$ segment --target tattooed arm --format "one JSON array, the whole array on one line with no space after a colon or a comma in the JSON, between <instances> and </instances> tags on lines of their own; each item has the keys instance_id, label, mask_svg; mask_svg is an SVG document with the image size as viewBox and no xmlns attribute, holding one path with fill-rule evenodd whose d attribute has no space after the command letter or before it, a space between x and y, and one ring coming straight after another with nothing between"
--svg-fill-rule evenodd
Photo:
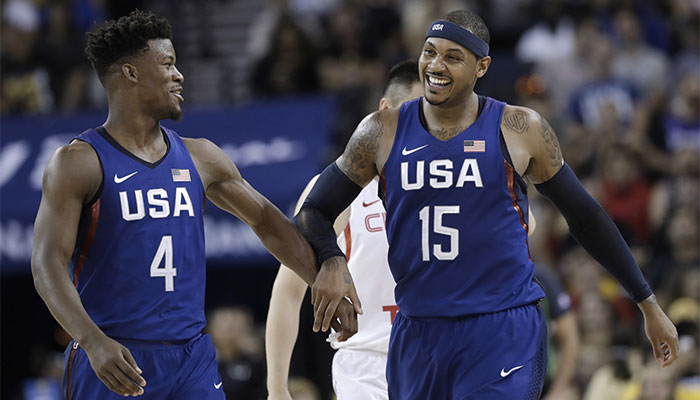
<instances>
[{"instance_id":1,"label":"tattooed arm","mask_svg":"<svg viewBox=\"0 0 700 400\"><path fill-rule=\"evenodd\" d=\"M378 174L387 158L392 144L398 110L386 110L372 113L363 119L354 132L347 145L344 152L336 161L339 168L348 178L358 185L364 187ZM390 128L394 126L394 130L385 129L385 125Z\"/></svg>"},{"instance_id":2,"label":"tattooed arm","mask_svg":"<svg viewBox=\"0 0 700 400\"><path fill-rule=\"evenodd\" d=\"M527 108L507 106L503 117L502 126L507 145L516 168L520 172L526 164L523 175L536 184L537 190L551 201L566 219L571 234L588 253L620 282L633 300L637 302L644 316L646 333L658 363L665 367L671 364L678 356L678 337L676 329L660 307L626 244L614 223L601 207L585 190L573 172L563 161L558 141L553 131L545 119L535 112Z\"/></svg>"},{"instance_id":3,"label":"tattooed arm","mask_svg":"<svg viewBox=\"0 0 700 400\"><path fill-rule=\"evenodd\" d=\"M386 122L392 120L385 115L394 111L389 110L374 113L366 117L359 125L350 140L343 155L322 172L296 217L297 225L311 245L321 264L321 268L312 287L312 301L314 305L315 319L313 329L326 331L337 319L336 309L345 295L351 300L357 312L361 314L361 306L343 253L338 247L333 228L333 222L337 217L355 198L361 190L377 173L377 159L382 154L387 154L391 146L386 139L382 139Z\"/></svg>"},{"instance_id":4,"label":"tattooed arm","mask_svg":"<svg viewBox=\"0 0 700 400\"><path fill-rule=\"evenodd\" d=\"M535 111L524 107L509 106L505 110L502 122L502 127L509 150L517 171L532 182L537 184L548 180L556 174L562 166L562 155L558 140L553 130L547 121Z\"/></svg>"}]
</instances>

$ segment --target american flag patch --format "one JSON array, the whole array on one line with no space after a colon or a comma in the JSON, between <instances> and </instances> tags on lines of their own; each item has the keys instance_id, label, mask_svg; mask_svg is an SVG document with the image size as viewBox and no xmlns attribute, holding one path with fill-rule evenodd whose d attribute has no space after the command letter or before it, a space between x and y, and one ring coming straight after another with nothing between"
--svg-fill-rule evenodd
<instances>
[{"instance_id":1,"label":"american flag patch","mask_svg":"<svg viewBox=\"0 0 700 400\"><path fill-rule=\"evenodd\" d=\"M485 140L464 140L464 152L485 152Z\"/></svg>"},{"instance_id":2,"label":"american flag patch","mask_svg":"<svg viewBox=\"0 0 700 400\"><path fill-rule=\"evenodd\" d=\"M189 169L171 169L173 182L190 182L191 180L190 173Z\"/></svg>"}]
</instances>

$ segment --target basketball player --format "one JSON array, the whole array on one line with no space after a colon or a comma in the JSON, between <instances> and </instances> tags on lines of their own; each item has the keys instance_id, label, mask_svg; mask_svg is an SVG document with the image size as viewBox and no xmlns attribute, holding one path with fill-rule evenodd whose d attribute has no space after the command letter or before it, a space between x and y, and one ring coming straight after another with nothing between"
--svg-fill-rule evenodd
<instances>
[{"instance_id":1,"label":"basketball player","mask_svg":"<svg viewBox=\"0 0 700 400\"><path fill-rule=\"evenodd\" d=\"M331 346L339 351L334 355L332 369L333 385L338 400L357 399L367 400L387 398L385 370L391 324L397 309L393 294L394 284L386 260L388 247L384 225L385 209L377 196L378 188L376 179L369 183L347 209L336 219L334 227L340 246L345 249L349 269L357 283L358 295L363 299L364 314L358 317L358 333L348 340L342 336L337 340L331 335ZM284 399L292 400L287 388L290 361L299 325L299 312L307 286L299 277L286 268L280 268L273 287L266 327L267 384L270 400ZM423 91L417 72L417 62L407 61L396 65L389 72L382 98L379 103L379 110L391 108L422 95ZM315 181L315 177L309 184L300 198L299 208Z\"/></svg>"},{"instance_id":2,"label":"basketball player","mask_svg":"<svg viewBox=\"0 0 700 400\"><path fill-rule=\"evenodd\" d=\"M506 104L473 92L475 82L487 72L491 59L488 55L489 32L481 18L469 11L454 11L429 26L419 63L419 73L426 95L396 108L376 112L366 117L355 130L342 156L324 170L297 216L297 223L314 248L325 268L341 268L347 262L335 239L331 222L377 174L387 210L388 260L396 285L395 296L400 310L393 323L388 357L387 376L390 399L538 399L546 367L547 335L543 313L537 302L545 295L533 279L533 265L527 245L526 180L534 183L539 192L549 198L566 218L570 231L586 250L621 282L644 314L646 332L658 362L665 367L673 362L678 352L677 332L659 305L614 224L563 161L557 139L549 124L533 110ZM328 317L321 328L326 330L333 316Z\"/></svg>"},{"instance_id":3,"label":"basketball player","mask_svg":"<svg viewBox=\"0 0 700 400\"><path fill-rule=\"evenodd\" d=\"M74 141L58 150L47 165L43 179L42 198L35 224L32 270L37 290L58 322L75 339L67 349L63 390L67 399L112 399L143 394L148 399L224 399L211 337L200 334L204 326L205 251L202 214L205 197L250 225L270 251L311 285L317 272L312 248L285 216L242 178L233 162L215 144L203 139L185 139L160 125L161 119L180 119L183 76L178 72L168 21L136 10L128 16L112 21L88 36L86 52L106 90L109 102L109 116L103 126L83 132ZM329 288L337 297L318 289L315 294L330 303L342 298L347 288L351 298L357 298L351 281ZM353 307L346 300L337 307L343 327L356 325Z\"/></svg>"}]
</instances>

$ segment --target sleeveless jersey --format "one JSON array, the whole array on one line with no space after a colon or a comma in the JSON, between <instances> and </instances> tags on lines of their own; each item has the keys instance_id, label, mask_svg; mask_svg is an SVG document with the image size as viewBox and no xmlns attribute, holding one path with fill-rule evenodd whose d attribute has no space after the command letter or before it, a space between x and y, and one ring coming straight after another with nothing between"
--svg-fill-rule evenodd
<instances>
[{"instance_id":1,"label":"sleeveless jersey","mask_svg":"<svg viewBox=\"0 0 700 400\"><path fill-rule=\"evenodd\" d=\"M534 265L529 255L527 240L527 222L528 210L526 185L513 169L500 129L504 103L487 97L482 111L475 122L464 131L447 141L441 141L430 134L421 123L419 116L421 97L401 106L394 144L381 175L387 210L387 232L390 245L388 259L396 284L395 296L402 314L411 317L460 317L499 311L533 302L545 296L533 279Z\"/></svg>"},{"instance_id":2,"label":"sleeveless jersey","mask_svg":"<svg viewBox=\"0 0 700 400\"><path fill-rule=\"evenodd\" d=\"M203 185L190 155L181 138L174 132L163 128L163 136L168 144L167 154L160 160L152 164L138 158L116 142L101 126L84 132L75 138L89 143L98 155L103 171L103 186L91 206L84 209L81 217L76 244L70 263L70 273L85 308L92 319L109 337L125 339L162 341L191 339L204 329L205 255L202 213L205 197Z\"/></svg>"},{"instance_id":3,"label":"sleeveless jersey","mask_svg":"<svg viewBox=\"0 0 700 400\"><path fill-rule=\"evenodd\" d=\"M365 312L358 316L358 332L345 342L330 342L334 349L344 348L358 350L371 350L386 354L388 350L389 337L394 316L398 310L393 293L395 284L389 270L387 255L388 246L385 229L385 210L378 196L378 183L373 179L351 204L349 222L343 234L338 237L339 246L346 249L346 257L348 257L348 268L352 275Z\"/></svg>"}]
</instances>

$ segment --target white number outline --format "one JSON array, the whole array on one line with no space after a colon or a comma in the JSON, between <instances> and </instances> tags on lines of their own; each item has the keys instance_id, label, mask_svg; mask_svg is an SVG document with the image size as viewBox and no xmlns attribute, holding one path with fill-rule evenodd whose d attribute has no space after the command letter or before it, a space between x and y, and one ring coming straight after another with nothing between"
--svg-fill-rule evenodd
<instances>
[{"instance_id":1,"label":"white number outline","mask_svg":"<svg viewBox=\"0 0 700 400\"><path fill-rule=\"evenodd\" d=\"M443 244L433 244L432 253L436 259L445 261L454 260L459 254L459 230L455 228L443 225L443 215L448 214L460 214L460 205L449 205L447 206L433 206L434 211L433 230L436 234L444 235L450 238L450 246L448 251L443 251ZM430 210L431 206L424 206L419 213L419 218L421 221L421 243L422 261L430 261L430 245L429 241L430 219Z\"/></svg>"},{"instance_id":2,"label":"white number outline","mask_svg":"<svg viewBox=\"0 0 700 400\"><path fill-rule=\"evenodd\" d=\"M150 267L150 277L161 277L165 278L165 291L170 292L174 291L174 277L177 276L177 270L173 265L173 254L172 235L164 235L161 240ZM164 266L161 268L160 266L164 259Z\"/></svg>"}]
</instances>

